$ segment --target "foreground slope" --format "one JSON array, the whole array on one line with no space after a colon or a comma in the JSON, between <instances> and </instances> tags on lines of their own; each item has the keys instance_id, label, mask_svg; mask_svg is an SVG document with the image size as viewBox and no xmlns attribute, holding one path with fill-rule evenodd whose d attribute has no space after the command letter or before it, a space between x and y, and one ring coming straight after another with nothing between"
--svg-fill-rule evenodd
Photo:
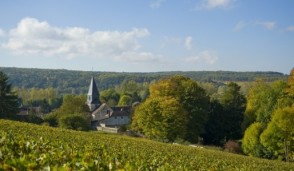
<instances>
[{"instance_id":1,"label":"foreground slope","mask_svg":"<svg viewBox=\"0 0 294 171\"><path fill-rule=\"evenodd\" d=\"M30 124L4 120L0 120L0 169L7 170L67 170L294 170L294 164L277 161L272 161L242 156L223 152L178 145L165 144L138 138L133 138L112 134L104 134L96 132L79 132Z\"/></svg>"}]
</instances>

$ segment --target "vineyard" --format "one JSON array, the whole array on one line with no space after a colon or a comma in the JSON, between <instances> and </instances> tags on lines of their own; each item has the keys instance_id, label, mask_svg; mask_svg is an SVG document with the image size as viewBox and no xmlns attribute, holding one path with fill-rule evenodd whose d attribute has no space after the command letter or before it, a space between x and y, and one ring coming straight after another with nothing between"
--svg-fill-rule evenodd
<instances>
[{"instance_id":1,"label":"vineyard","mask_svg":"<svg viewBox=\"0 0 294 171\"><path fill-rule=\"evenodd\" d=\"M179 145L166 144L138 138L134 138L113 134L106 134L95 132L80 132L30 124L4 120L0 120L0 170L294 170L294 164L277 161L266 160L250 157L205 149L195 148L187 146Z\"/></svg>"}]
</instances>

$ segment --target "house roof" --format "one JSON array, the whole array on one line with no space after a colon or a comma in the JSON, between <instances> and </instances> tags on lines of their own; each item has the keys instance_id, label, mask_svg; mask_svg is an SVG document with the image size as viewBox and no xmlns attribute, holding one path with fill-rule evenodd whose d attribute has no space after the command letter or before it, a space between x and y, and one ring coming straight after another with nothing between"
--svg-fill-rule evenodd
<instances>
[{"instance_id":1,"label":"house roof","mask_svg":"<svg viewBox=\"0 0 294 171\"><path fill-rule=\"evenodd\" d=\"M131 115L131 111L132 107L130 106L118 106L110 108L106 103L104 103L97 108L97 109L92 112L92 115L95 115L99 117L94 120L99 120L99 121L110 118L115 117L129 116ZM109 113L105 112L109 110Z\"/></svg>"},{"instance_id":2,"label":"house roof","mask_svg":"<svg viewBox=\"0 0 294 171\"><path fill-rule=\"evenodd\" d=\"M131 108L133 107L129 106L115 106L117 107L112 107L113 111L114 112L110 115L113 116L130 116L131 114Z\"/></svg>"},{"instance_id":3,"label":"house roof","mask_svg":"<svg viewBox=\"0 0 294 171\"><path fill-rule=\"evenodd\" d=\"M105 107L108 107L109 108L107 104L105 103L104 103L97 108L97 109L92 112L92 114L95 114L102 111ZM111 108L110 107L110 109L111 109Z\"/></svg>"},{"instance_id":4,"label":"house roof","mask_svg":"<svg viewBox=\"0 0 294 171\"><path fill-rule=\"evenodd\" d=\"M111 115L111 117L122 116L130 116L130 113L126 111L113 111Z\"/></svg>"}]
</instances>

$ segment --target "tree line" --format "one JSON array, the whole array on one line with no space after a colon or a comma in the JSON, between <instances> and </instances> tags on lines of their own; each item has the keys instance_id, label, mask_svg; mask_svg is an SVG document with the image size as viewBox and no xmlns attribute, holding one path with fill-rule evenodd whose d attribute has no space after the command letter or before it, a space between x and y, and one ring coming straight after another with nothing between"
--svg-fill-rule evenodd
<instances>
[{"instance_id":1,"label":"tree line","mask_svg":"<svg viewBox=\"0 0 294 171\"><path fill-rule=\"evenodd\" d=\"M180 75L191 78L193 80L204 82L231 82L229 81L238 82L249 82L253 81L257 78L264 78L268 81L273 81L279 79L286 79L287 75L277 72L240 72L218 71L198 71L182 72L178 71L170 72L137 73L117 72L101 72L79 71L51 69L15 68L0 67L0 71L4 72L10 79L10 83L15 87L28 89L33 88L43 89L51 87L57 90L57 94L84 94L87 92L91 77L94 76L98 87L101 91L109 88L113 88L116 86L121 85L124 81L128 81L132 80L138 83L150 83L156 81L160 79L169 77L177 75Z\"/></svg>"}]
</instances>

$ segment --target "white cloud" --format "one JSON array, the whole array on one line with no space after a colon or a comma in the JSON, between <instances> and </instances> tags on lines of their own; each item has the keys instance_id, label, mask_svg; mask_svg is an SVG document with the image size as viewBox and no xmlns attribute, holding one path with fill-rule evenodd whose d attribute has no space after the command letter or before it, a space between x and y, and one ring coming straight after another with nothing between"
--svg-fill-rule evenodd
<instances>
[{"instance_id":1,"label":"white cloud","mask_svg":"<svg viewBox=\"0 0 294 171\"><path fill-rule=\"evenodd\" d=\"M273 30L276 25L276 22L271 21L269 22L257 22L257 24L258 24L269 30Z\"/></svg>"},{"instance_id":2,"label":"white cloud","mask_svg":"<svg viewBox=\"0 0 294 171\"><path fill-rule=\"evenodd\" d=\"M48 56L63 56L68 58L72 58L77 56L113 59L114 61L119 55L122 60L126 53L134 55L127 60L146 60L151 59L151 55L145 52L144 53L139 51L141 46L139 42L139 39L150 35L149 31L145 28L140 29L136 28L129 31L90 31L89 29L78 27L70 27L66 28L54 27L50 25L45 21L40 21L34 18L23 18L18 24L16 28L10 30L8 37L8 41L1 46L17 54L28 54ZM139 55L135 59L135 54Z\"/></svg>"},{"instance_id":3,"label":"white cloud","mask_svg":"<svg viewBox=\"0 0 294 171\"><path fill-rule=\"evenodd\" d=\"M234 27L233 30L236 31L242 30L243 28L247 26L247 23L243 21L239 21Z\"/></svg>"},{"instance_id":4,"label":"white cloud","mask_svg":"<svg viewBox=\"0 0 294 171\"><path fill-rule=\"evenodd\" d=\"M289 26L288 28L287 26L287 31L294 31L294 26Z\"/></svg>"},{"instance_id":5,"label":"white cloud","mask_svg":"<svg viewBox=\"0 0 294 171\"><path fill-rule=\"evenodd\" d=\"M184 44L187 50L190 50L192 47L192 38L193 37L189 36L185 38Z\"/></svg>"},{"instance_id":6,"label":"white cloud","mask_svg":"<svg viewBox=\"0 0 294 171\"><path fill-rule=\"evenodd\" d=\"M161 4L165 2L165 0L152 0L150 4L150 7L154 9L157 8L158 8L162 5Z\"/></svg>"},{"instance_id":7,"label":"white cloud","mask_svg":"<svg viewBox=\"0 0 294 171\"><path fill-rule=\"evenodd\" d=\"M114 59L115 61L130 62L135 63L139 63L152 62L159 61L162 57L160 55L156 55L152 53L148 52L137 52L131 51L133 52L125 52L118 56L115 56Z\"/></svg>"},{"instance_id":8,"label":"white cloud","mask_svg":"<svg viewBox=\"0 0 294 171\"><path fill-rule=\"evenodd\" d=\"M211 65L215 63L218 59L218 56L213 52L211 52L207 50L200 52L198 55L186 58L185 59L186 62L193 63L205 63Z\"/></svg>"},{"instance_id":9,"label":"white cloud","mask_svg":"<svg viewBox=\"0 0 294 171\"><path fill-rule=\"evenodd\" d=\"M197 8L200 9L207 9L222 8L227 8L231 7L232 4L234 0L202 0L202 1L201 5Z\"/></svg>"},{"instance_id":10,"label":"white cloud","mask_svg":"<svg viewBox=\"0 0 294 171\"><path fill-rule=\"evenodd\" d=\"M4 30L0 28L0 37L6 36L5 35L5 31Z\"/></svg>"}]
</instances>

